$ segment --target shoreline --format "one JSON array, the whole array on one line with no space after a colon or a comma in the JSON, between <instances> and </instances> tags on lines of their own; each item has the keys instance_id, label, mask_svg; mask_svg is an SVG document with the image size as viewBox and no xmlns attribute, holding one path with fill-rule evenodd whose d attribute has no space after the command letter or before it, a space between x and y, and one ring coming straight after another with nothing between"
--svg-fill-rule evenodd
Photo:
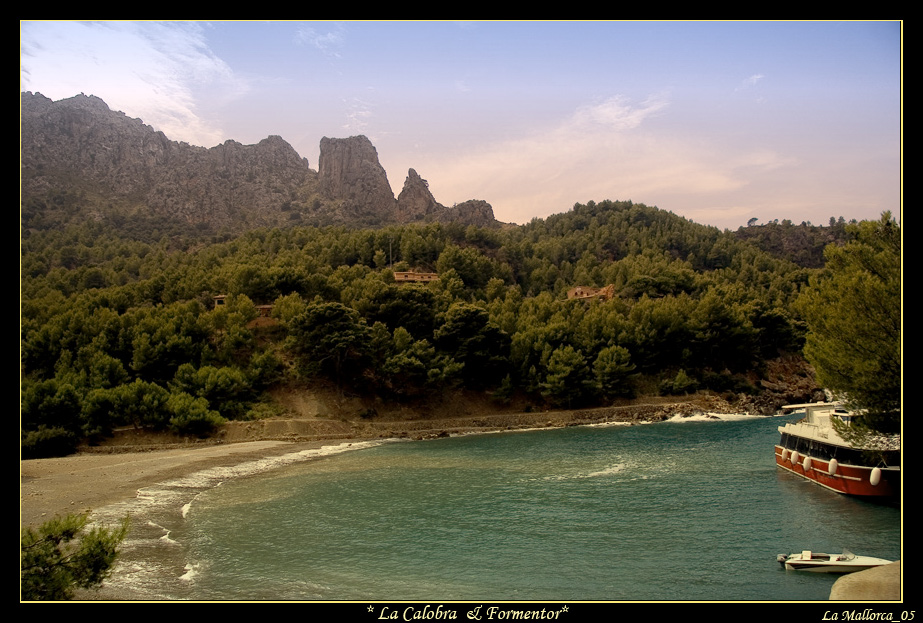
<instances>
[{"instance_id":1,"label":"shoreline","mask_svg":"<svg viewBox=\"0 0 923 623\"><path fill-rule=\"evenodd\" d=\"M57 515L89 512L135 499L141 489L208 469L235 466L245 463L328 446L358 443L356 439L295 442L266 440L183 448L111 453L89 452L54 458L24 460L20 461L20 497L21 527L37 526Z\"/></svg>"},{"instance_id":2,"label":"shoreline","mask_svg":"<svg viewBox=\"0 0 923 623\"><path fill-rule=\"evenodd\" d=\"M228 467L306 450L389 439L420 440L459 435L530 430L601 424L638 424L664 421L676 416L685 417L718 413L739 413L728 406L695 402L645 404L582 410L485 415L459 418L370 421L361 420L275 419L251 422L231 422L217 439L202 444L110 444L63 457L20 460L20 504L21 526L36 526L58 515L87 512L136 498L140 489L206 469Z\"/></svg>"},{"instance_id":3,"label":"shoreline","mask_svg":"<svg viewBox=\"0 0 923 623\"><path fill-rule=\"evenodd\" d=\"M54 517L89 512L91 521L109 525L140 510L143 520L132 524L128 548L121 557L126 573L96 589L78 592L77 601L158 601L185 591L183 577L187 571L169 546L151 561L149 546L170 538L175 512L185 514L185 506L200 492L213 487L227 479L257 475L286 465L390 442L428 440L454 436L544 430L574 426L636 425L689 417L712 418L741 413L726 406L697 402L649 404L571 411L484 415L437 419L375 420L276 419L248 422L231 422L213 440L188 440L124 431L100 446L86 447L67 457L20 460L20 527L37 526ZM170 570L161 576L172 588L161 594L164 584L149 584L149 573L134 574L138 565L157 565ZM168 512L152 523L149 513L152 502Z\"/></svg>"},{"instance_id":4,"label":"shoreline","mask_svg":"<svg viewBox=\"0 0 923 623\"><path fill-rule=\"evenodd\" d=\"M143 490L204 472L228 468L228 475L243 465L267 462L270 470L292 462L311 459L300 455L304 452L315 459L327 455L326 448L334 452L347 451L394 440L425 440L451 436L544 430L572 426L636 425L688 418L723 419L727 416L772 417L745 413L727 406L694 402L647 404L598 409L526 414L501 414L463 418L365 422L341 422L352 430L344 435L318 435L313 438L292 434L291 421L285 424L288 434L265 439L282 420L236 423L248 427L246 435L225 430L219 439L203 443L131 445L99 447L64 457L20 460L21 527L36 526L58 515L88 512L92 514L131 503L141 498ZM868 597L865 592L876 595L900 594L900 580L894 581L893 571L883 583L859 584L864 593L852 585L844 586L836 596L832 592L829 599L844 599L844 595ZM129 601L151 599L133 591L111 587L81 593L77 600Z\"/></svg>"}]
</instances>

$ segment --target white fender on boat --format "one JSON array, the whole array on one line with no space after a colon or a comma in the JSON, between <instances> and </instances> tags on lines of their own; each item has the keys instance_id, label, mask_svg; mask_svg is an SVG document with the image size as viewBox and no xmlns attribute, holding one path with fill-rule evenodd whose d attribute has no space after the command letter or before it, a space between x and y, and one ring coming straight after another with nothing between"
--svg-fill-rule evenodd
<instances>
[{"instance_id":1,"label":"white fender on boat","mask_svg":"<svg viewBox=\"0 0 923 623\"><path fill-rule=\"evenodd\" d=\"M872 486L876 486L879 484L881 477L881 472L880 468L876 468L872 469L870 476L869 481Z\"/></svg>"},{"instance_id":2,"label":"white fender on boat","mask_svg":"<svg viewBox=\"0 0 923 623\"><path fill-rule=\"evenodd\" d=\"M828 474L832 476L837 472L838 464L837 460L835 459L831 459L828 465Z\"/></svg>"},{"instance_id":3,"label":"white fender on boat","mask_svg":"<svg viewBox=\"0 0 923 623\"><path fill-rule=\"evenodd\" d=\"M799 455L797 451L793 451L791 455L791 461L793 466L797 464L799 459Z\"/></svg>"},{"instance_id":4,"label":"white fender on boat","mask_svg":"<svg viewBox=\"0 0 923 623\"><path fill-rule=\"evenodd\" d=\"M783 447L781 454L781 460L784 461L788 459L788 450L784 448Z\"/></svg>"},{"instance_id":5,"label":"white fender on boat","mask_svg":"<svg viewBox=\"0 0 923 623\"><path fill-rule=\"evenodd\" d=\"M811 457L806 457L803 462L803 467L805 471L810 471L812 467L812 461Z\"/></svg>"}]
</instances>

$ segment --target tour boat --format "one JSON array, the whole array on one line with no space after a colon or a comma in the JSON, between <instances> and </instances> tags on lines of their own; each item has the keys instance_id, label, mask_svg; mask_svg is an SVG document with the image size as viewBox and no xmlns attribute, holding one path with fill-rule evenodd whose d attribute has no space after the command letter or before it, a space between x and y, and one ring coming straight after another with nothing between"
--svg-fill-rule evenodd
<instances>
[{"instance_id":1,"label":"tour boat","mask_svg":"<svg viewBox=\"0 0 923 623\"><path fill-rule=\"evenodd\" d=\"M780 443L774 447L777 466L839 493L891 501L899 500L901 484L900 475L900 439L898 435L876 437L867 447L855 448L839 436L830 421L836 418L848 425L857 415L832 402L785 405L785 410L804 410L805 416L802 420L785 424L778 429L781 434Z\"/></svg>"},{"instance_id":2,"label":"tour boat","mask_svg":"<svg viewBox=\"0 0 923 623\"><path fill-rule=\"evenodd\" d=\"M798 553L788 555L780 554L776 558L786 570L793 570L826 573L849 573L863 570L891 563L893 561L867 556L858 556L848 551L838 554L818 553L806 550Z\"/></svg>"}]
</instances>

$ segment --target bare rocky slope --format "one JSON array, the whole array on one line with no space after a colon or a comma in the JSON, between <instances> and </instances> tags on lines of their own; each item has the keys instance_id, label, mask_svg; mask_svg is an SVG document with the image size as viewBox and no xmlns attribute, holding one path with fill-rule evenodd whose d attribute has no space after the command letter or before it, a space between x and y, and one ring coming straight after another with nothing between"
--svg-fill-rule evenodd
<instances>
[{"instance_id":1,"label":"bare rocky slope","mask_svg":"<svg viewBox=\"0 0 923 623\"><path fill-rule=\"evenodd\" d=\"M467 225L499 226L488 203L476 200L448 208L435 201L425 181L411 168L400 196L395 198L375 148L365 136L321 139L319 170L313 170L281 136L269 136L253 146L230 140L209 149L174 141L141 121L112 110L100 98L83 94L56 102L38 93L21 93L21 167L22 215L25 228L46 228L87 219L104 221L117 226L142 219L168 223L204 233L221 231L238 232L253 228L304 225L380 226L394 223L457 222Z\"/></svg>"}]
</instances>

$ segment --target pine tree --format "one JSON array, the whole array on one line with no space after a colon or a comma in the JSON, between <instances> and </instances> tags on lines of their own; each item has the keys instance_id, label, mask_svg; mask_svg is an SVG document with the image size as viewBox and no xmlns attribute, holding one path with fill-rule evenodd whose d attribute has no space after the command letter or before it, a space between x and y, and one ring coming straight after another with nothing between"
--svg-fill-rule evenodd
<instances>
[{"instance_id":1,"label":"pine tree","mask_svg":"<svg viewBox=\"0 0 923 623\"><path fill-rule=\"evenodd\" d=\"M901 396L901 249L900 227L887 211L878 222L867 221L851 227L854 239L842 247L831 245L825 251L826 267L822 274L812 281L798 301L809 330L804 353L816 370L818 379L826 388L845 397L850 407L867 413L862 419L873 431L894 432L899 429Z\"/></svg>"},{"instance_id":2,"label":"pine tree","mask_svg":"<svg viewBox=\"0 0 923 623\"><path fill-rule=\"evenodd\" d=\"M36 529L28 527L21 529L21 600L72 600L76 590L98 587L108 576L119 552L119 546L126 535L129 527L128 516L116 528L96 527L87 530L88 514L53 518Z\"/></svg>"}]
</instances>

